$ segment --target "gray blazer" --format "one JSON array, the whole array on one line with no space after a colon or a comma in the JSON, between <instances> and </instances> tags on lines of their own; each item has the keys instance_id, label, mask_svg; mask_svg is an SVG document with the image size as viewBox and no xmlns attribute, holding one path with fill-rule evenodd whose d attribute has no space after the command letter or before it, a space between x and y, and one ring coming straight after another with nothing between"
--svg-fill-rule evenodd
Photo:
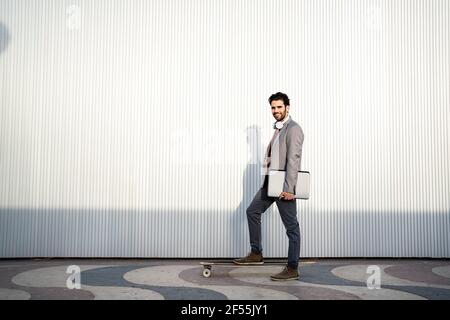
<instances>
[{"instance_id":1,"label":"gray blazer","mask_svg":"<svg viewBox=\"0 0 450 320\"><path fill-rule=\"evenodd\" d=\"M287 192L295 194L295 185L296 187L298 173L301 169L302 146L304 139L304 134L299 124L294 121L291 116L286 122L275 140L272 147L270 164L269 169L284 170L286 171L285 181L283 187L283 192ZM268 156L269 146L268 145L265 155L265 159Z\"/></svg>"}]
</instances>

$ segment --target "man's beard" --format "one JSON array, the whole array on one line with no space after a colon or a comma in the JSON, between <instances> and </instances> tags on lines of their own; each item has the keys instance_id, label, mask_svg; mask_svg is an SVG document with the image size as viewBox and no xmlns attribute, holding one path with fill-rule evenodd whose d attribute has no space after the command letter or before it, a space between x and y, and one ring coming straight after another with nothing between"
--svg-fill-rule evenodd
<instances>
[{"instance_id":1,"label":"man's beard","mask_svg":"<svg viewBox=\"0 0 450 320\"><path fill-rule=\"evenodd\" d=\"M279 116L280 114L280 118L277 118L277 114L276 113L275 117L277 121L281 121L285 119L287 115L286 111L285 113L280 113Z\"/></svg>"}]
</instances>

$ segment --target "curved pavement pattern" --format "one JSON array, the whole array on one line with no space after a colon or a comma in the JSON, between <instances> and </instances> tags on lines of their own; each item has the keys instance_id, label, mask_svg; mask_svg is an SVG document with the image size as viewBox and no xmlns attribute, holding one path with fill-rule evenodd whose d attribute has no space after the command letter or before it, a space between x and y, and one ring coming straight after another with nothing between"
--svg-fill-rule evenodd
<instances>
[{"instance_id":1,"label":"curved pavement pattern","mask_svg":"<svg viewBox=\"0 0 450 320\"><path fill-rule=\"evenodd\" d=\"M202 277L203 267L196 261L151 260L137 261L118 260L113 265L109 259L107 264L99 263L88 265L89 260L83 260L83 264L78 265L80 269L81 289L67 289L66 282L70 274L66 273L68 265L76 265L76 261L56 260L28 263L25 261L0 261L0 300L11 299L15 300L28 299L123 299L157 300L164 299L213 300L218 299L247 300L291 300L314 299L412 299L416 300L429 299L450 299L450 262L446 260L384 260L367 262L367 260L321 260L301 263L299 268L301 276L299 280L284 282L270 281L270 275L279 272L283 267L270 265L246 267L224 266L213 266L211 278ZM379 267L381 289L368 289L367 280L371 274L367 268L373 264Z\"/></svg>"}]
</instances>

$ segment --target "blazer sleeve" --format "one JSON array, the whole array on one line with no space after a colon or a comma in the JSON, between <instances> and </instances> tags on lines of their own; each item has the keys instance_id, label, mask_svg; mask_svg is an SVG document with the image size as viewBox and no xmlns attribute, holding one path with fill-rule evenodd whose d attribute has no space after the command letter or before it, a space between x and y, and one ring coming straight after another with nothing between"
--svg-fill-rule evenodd
<instances>
[{"instance_id":1,"label":"blazer sleeve","mask_svg":"<svg viewBox=\"0 0 450 320\"><path fill-rule=\"evenodd\" d=\"M288 131L286 138L286 149L287 147L286 156L286 172L285 179L283 187L283 192L287 192L295 194L295 188L297 181L298 174L298 170L300 170L300 166L302 153L302 147L304 139L304 135L300 126L294 126Z\"/></svg>"}]
</instances>

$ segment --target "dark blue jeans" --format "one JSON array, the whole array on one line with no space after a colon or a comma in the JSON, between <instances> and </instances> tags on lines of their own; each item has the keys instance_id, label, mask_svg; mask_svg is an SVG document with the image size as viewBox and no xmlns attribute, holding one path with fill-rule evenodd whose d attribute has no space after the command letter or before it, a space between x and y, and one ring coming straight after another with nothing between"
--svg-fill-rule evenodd
<instances>
[{"instance_id":1,"label":"dark blue jeans","mask_svg":"<svg viewBox=\"0 0 450 320\"><path fill-rule=\"evenodd\" d=\"M269 197L267 194L268 176L265 176L264 184L256 194L246 211L249 229L251 250L254 252L262 252L261 237L261 216L275 201L277 206L289 240L288 257L288 266L297 269L300 255L300 244L301 240L299 224L297 218L297 212L296 199L288 201L274 197Z\"/></svg>"}]
</instances>

